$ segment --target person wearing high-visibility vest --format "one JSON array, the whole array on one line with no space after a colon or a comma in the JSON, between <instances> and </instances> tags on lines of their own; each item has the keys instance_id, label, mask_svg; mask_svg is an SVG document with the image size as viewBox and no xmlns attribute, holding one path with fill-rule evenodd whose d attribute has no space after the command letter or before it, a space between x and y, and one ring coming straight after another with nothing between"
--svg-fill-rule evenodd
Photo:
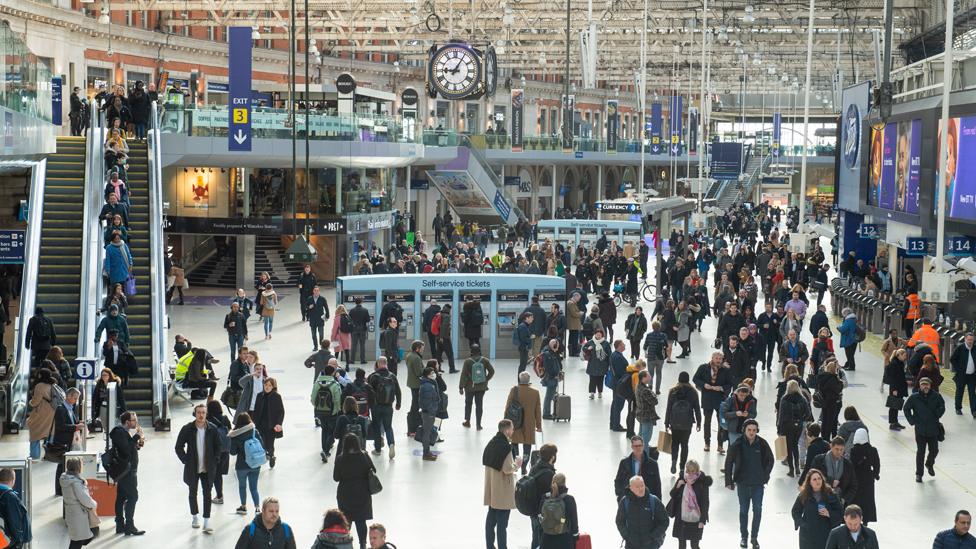
<instances>
[{"instance_id":1,"label":"person wearing high-visibility vest","mask_svg":"<svg viewBox=\"0 0 976 549\"><path fill-rule=\"evenodd\" d=\"M908 347L914 347L920 343L924 343L931 347L932 351L937 363L941 362L940 347L940 336L937 331L933 328L931 319L922 319L922 325L912 335L907 344Z\"/></svg>"},{"instance_id":2,"label":"person wearing high-visibility vest","mask_svg":"<svg viewBox=\"0 0 976 549\"><path fill-rule=\"evenodd\" d=\"M917 293L912 292L906 296L903 320L903 328L905 332L905 337L910 338L914 330L914 326L915 324L921 316L921 301Z\"/></svg>"}]
</instances>

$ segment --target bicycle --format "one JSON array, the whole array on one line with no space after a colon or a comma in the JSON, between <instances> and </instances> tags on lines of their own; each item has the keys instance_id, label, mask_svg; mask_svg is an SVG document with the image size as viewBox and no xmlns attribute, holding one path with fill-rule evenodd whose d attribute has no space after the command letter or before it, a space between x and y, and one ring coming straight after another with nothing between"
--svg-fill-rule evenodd
<instances>
[{"instance_id":1,"label":"bicycle","mask_svg":"<svg viewBox=\"0 0 976 549\"><path fill-rule=\"evenodd\" d=\"M649 283L644 279L636 294L628 294L625 292L615 292L614 299L614 304L618 307L625 302L632 307L637 306L638 296L642 297L644 301L653 303L657 300L656 289L656 285Z\"/></svg>"}]
</instances>

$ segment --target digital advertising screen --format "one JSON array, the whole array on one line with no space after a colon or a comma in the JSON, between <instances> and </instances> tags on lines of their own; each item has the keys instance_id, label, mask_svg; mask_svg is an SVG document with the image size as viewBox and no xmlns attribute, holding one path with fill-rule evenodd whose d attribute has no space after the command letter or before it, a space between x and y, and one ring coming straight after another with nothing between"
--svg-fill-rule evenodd
<instances>
[{"instance_id":1,"label":"digital advertising screen","mask_svg":"<svg viewBox=\"0 0 976 549\"><path fill-rule=\"evenodd\" d=\"M921 155L921 119L888 123L883 130L872 129L869 168L869 184L866 204L883 209L914 214L918 214Z\"/></svg>"},{"instance_id":2,"label":"digital advertising screen","mask_svg":"<svg viewBox=\"0 0 976 549\"><path fill-rule=\"evenodd\" d=\"M946 188L944 196L946 200L946 216L951 219L962 221L976 222L976 160L971 158L976 152L976 116L949 118L948 139L947 145L948 149ZM941 152L942 126L940 122L938 149Z\"/></svg>"}]
</instances>

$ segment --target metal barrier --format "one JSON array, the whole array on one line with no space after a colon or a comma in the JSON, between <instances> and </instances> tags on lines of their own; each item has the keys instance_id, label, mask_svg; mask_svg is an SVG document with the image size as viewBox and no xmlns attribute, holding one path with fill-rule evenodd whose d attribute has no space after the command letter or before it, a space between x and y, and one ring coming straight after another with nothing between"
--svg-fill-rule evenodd
<instances>
[{"instance_id":1,"label":"metal barrier","mask_svg":"<svg viewBox=\"0 0 976 549\"><path fill-rule=\"evenodd\" d=\"M160 138L157 103L153 102L151 106L150 126L148 132L148 157L149 208L150 270L150 299L153 413L153 424L156 429L169 430L170 421L169 417L168 394L169 370L166 364L167 357L166 352L168 317L164 299L166 279L165 264L165 245L163 239L163 210Z\"/></svg>"}]
</instances>

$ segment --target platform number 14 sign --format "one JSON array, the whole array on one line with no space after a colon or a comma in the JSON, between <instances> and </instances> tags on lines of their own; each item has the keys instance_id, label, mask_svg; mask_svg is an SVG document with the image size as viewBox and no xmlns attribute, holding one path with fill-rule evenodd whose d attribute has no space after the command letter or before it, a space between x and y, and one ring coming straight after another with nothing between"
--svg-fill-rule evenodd
<instances>
[{"instance_id":1,"label":"platform number 14 sign","mask_svg":"<svg viewBox=\"0 0 976 549\"><path fill-rule=\"evenodd\" d=\"M954 236L949 238L947 253L951 255L962 256L971 256L976 250L976 239L966 236Z\"/></svg>"}]
</instances>

